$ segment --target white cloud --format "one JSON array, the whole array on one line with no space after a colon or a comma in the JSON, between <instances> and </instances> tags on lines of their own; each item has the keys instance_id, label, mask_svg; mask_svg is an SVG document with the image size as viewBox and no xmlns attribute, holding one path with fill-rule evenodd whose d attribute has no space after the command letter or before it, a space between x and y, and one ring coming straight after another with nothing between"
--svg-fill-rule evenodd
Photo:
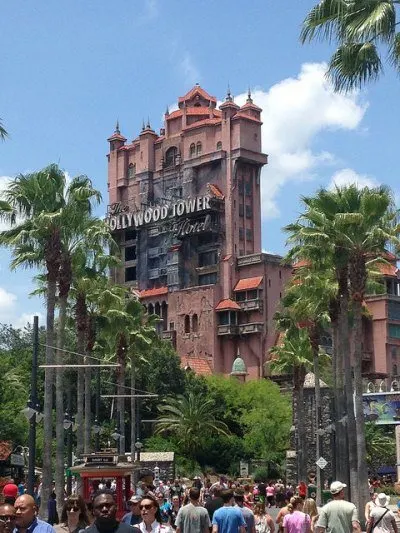
<instances>
[{"instance_id":1,"label":"white cloud","mask_svg":"<svg viewBox=\"0 0 400 533\"><path fill-rule=\"evenodd\" d=\"M325 79L326 65L322 63L303 64L297 77L285 79L271 87L267 92L259 88L252 93L254 102L263 109L262 145L265 152L269 154L269 163L262 171L262 215L264 219L279 216L276 199L281 187L287 182L297 180L313 179L315 171L322 165L331 164L335 161L335 155L328 150L318 151L313 148L313 141L322 131L357 130L368 106L360 101L360 95L356 93L347 95L334 93L332 87L327 84ZM234 100L241 106L245 101L247 96L244 92Z\"/></svg>"},{"instance_id":2,"label":"white cloud","mask_svg":"<svg viewBox=\"0 0 400 533\"><path fill-rule=\"evenodd\" d=\"M39 325L44 325L44 317L42 313L38 312L34 313L24 313L20 315L17 319L12 322L13 327L17 329L22 329L28 325L28 324L33 325L33 318L36 314L39 318Z\"/></svg>"},{"instance_id":3,"label":"white cloud","mask_svg":"<svg viewBox=\"0 0 400 533\"><path fill-rule=\"evenodd\" d=\"M191 54L187 51L184 53L179 65L185 80L189 84L193 85L198 82L199 82L200 78L200 73L195 63Z\"/></svg>"},{"instance_id":4,"label":"white cloud","mask_svg":"<svg viewBox=\"0 0 400 533\"><path fill-rule=\"evenodd\" d=\"M345 168L336 172L332 177L331 183L328 187L332 189L335 185L340 187L345 186L352 184L356 184L358 188L369 187L375 187L379 185L377 181L373 178L366 175L359 174L351 168Z\"/></svg>"},{"instance_id":5,"label":"white cloud","mask_svg":"<svg viewBox=\"0 0 400 533\"><path fill-rule=\"evenodd\" d=\"M0 288L0 314L2 315L12 310L18 297L14 294L9 292L5 289L1 287Z\"/></svg>"}]
</instances>

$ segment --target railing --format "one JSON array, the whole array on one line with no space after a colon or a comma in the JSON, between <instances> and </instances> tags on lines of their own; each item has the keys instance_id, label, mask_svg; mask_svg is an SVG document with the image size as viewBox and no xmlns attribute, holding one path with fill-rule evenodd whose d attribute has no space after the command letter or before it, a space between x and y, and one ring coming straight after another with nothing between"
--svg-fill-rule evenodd
<instances>
[{"instance_id":1,"label":"railing","mask_svg":"<svg viewBox=\"0 0 400 533\"><path fill-rule=\"evenodd\" d=\"M219 325L218 328L218 335L237 335L238 333L238 326L236 325Z\"/></svg>"},{"instance_id":2,"label":"railing","mask_svg":"<svg viewBox=\"0 0 400 533\"><path fill-rule=\"evenodd\" d=\"M242 257L238 257L237 262L237 266L239 267L262 262L263 258L261 253L257 254L247 255Z\"/></svg>"},{"instance_id":3,"label":"railing","mask_svg":"<svg viewBox=\"0 0 400 533\"><path fill-rule=\"evenodd\" d=\"M261 321L260 323L253 323L243 324L239 325L239 333L241 334L245 334L262 333L264 329L264 325Z\"/></svg>"},{"instance_id":4,"label":"railing","mask_svg":"<svg viewBox=\"0 0 400 533\"><path fill-rule=\"evenodd\" d=\"M263 306L263 301L260 299L253 299L255 300L251 300L237 301L237 302L241 309L241 310L245 311L262 310Z\"/></svg>"}]
</instances>

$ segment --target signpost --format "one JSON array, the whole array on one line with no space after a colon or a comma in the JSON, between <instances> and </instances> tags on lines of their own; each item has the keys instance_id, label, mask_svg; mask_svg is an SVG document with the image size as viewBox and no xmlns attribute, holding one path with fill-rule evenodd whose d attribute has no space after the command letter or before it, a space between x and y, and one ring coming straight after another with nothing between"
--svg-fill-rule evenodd
<instances>
[{"instance_id":1,"label":"signpost","mask_svg":"<svg viewBox=\"0 0 400 533\"><path fill-rule=\"evenodd\" d=\"M240 461L240 477L244 478L248 477L249 473L249 466L248 462L242 461Z\"/></svg>"},{"instance_id":2,"label":"signpost","mask_svg":"<svg viewBox=\"0 0 400 533\"><path fill-rule=\"evenodd\" d=\"M325 459L326 458L320 457L316 462L317 466L322 470L326 467L328 463Z\"/></svg>"}]
</instances>

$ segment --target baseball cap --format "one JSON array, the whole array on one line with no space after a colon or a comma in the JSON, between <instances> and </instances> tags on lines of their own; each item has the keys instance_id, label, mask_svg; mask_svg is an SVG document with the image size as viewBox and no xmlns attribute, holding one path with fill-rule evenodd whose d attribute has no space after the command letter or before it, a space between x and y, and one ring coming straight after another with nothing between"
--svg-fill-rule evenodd
<instances>
[{"instance_id":1,"label":"baseball cap","mask_svg":"<svg viewBox=\"0 0 400 533\"><path fill-rule=\"evenodd\" d=\"M134 503L138 503L140 502L142 498L141 497L137 495L133 495L130 499L129 502Z\"/></svg>"},{"instance_id":2,"label":"baseball cap","mask_svg":"<svg viewBox=\"0 0 400 533\"><path fill-rule=\"evenodd\" d=\"M18 494L18 489L17 485L9 483L10 484L6 484L3 489L3 496L6 497L11 497L16 498Z\"/></svg>"},{"instance_id":3,"label":"baseball cap","mask_svg":"<svg viewBox=\"0 0 400 533\"><path fill-rule=\"evenodd\" d=\"M330 490L331 494L338 494L342 490L347 487L347 485L339 481L333 481L330 486Z\"/></svg>"}]
</instances>

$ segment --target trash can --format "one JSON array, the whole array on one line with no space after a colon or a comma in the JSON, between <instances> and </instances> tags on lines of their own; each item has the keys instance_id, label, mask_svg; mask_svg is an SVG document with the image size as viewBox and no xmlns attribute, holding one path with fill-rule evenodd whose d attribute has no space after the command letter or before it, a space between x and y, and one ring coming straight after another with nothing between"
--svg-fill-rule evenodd
<instances>
[{"instance_id":1,"label":"trash can","mask_svg":"<svg viewBox=\"0 0 400 533\"><path fill-rule=\"evenodd\" d=\"M317 486L313 484L310 483L307 488L307 497L310 498L316 499L317 495Z\"/></svg>"}]
</instances>

